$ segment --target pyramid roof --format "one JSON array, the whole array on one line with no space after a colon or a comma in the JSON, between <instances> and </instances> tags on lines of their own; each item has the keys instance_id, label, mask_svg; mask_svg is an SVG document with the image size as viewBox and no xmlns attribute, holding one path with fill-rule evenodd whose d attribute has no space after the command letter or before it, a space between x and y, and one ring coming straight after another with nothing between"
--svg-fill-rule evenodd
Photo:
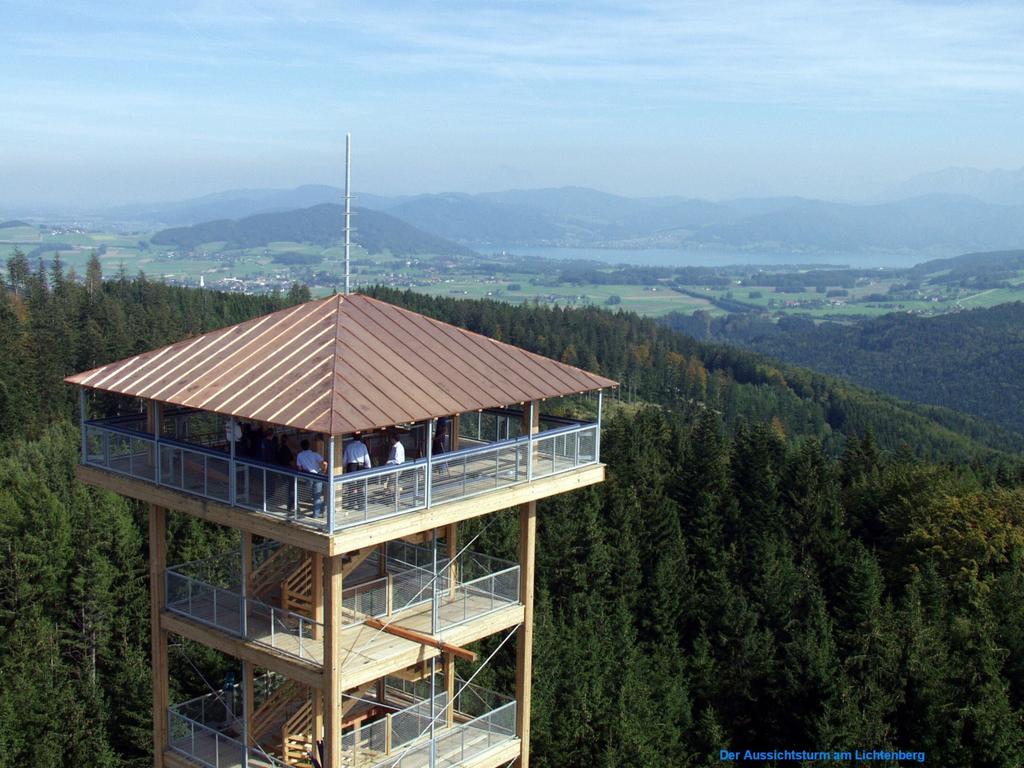
<instances>
[{"instance_id":1,"label":"pyramid roof","mask_svg":"<svg viewBox=\"0 0 1024 768\"><path fill-rule=\"evenodd\" d=\"M73 375L65 381L83 387L335 436L457 413L617 386L612 380L366 296L351 294L311 301Z\"/></svg>"}]
</instances>

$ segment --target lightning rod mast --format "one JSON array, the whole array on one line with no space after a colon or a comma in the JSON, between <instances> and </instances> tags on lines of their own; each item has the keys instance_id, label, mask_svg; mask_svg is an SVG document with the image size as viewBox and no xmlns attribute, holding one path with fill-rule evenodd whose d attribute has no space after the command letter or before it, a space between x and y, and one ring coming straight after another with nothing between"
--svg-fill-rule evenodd
<instances>
[{"instance_id":1,"label":"lightning rod mast","mask_svg":"<svg viewBox=\"0 0 1024 768\"><path fill-rule=\"evenodd\" d=\"M346 142L345 181L344 239L344 265L345 277L344 292L347 296L350 292L350 255L351 209L350 205L351 197L350 193L351 173L351 133L346 133Z\"/></svg>"}]
</instances>

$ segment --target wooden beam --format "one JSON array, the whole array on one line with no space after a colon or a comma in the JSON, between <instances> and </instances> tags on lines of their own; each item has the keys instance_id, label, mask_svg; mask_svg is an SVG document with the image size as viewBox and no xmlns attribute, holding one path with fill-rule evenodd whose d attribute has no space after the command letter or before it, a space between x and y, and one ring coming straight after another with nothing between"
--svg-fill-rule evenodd
<instances>
[{"instance_id":1,"label":"wooden beam","mask_svg":"<svg viewBox=\"0 0 1024 768\"><path fill-rule=\"evenodd\" d=\"M345 579L375 551L375 547L364 547L363 549L347 554L350 558L349 562L345 563L343 567L343 576Z\"/></svg>"},{"instance_id":2,"label":"wooden beam","mask_svg":"<svg viewBox=\"0 0 1024 768\"><path fill-rule=\"evenodd\" d=\"M605 465L595 464L517 485L419 511L382 519L339 532L330 539L331 553L340 553L401 538L423 531L444 527L455 522L459 522L523 504L603 482L605 478Z\"/></svg>"},{"instance_id":3,"label":"wooden beam","mask_svg":"<svg viewBox=\"0 0 1024 768\"><path fill-rule=\"evenodd\" d=\"M320 666L313 663L300 660L275 651L268 646L240 638L187 619L177 614L164 611L160 617L161 625L164 629L245 661L250 661L262 668L274 671L311 687L319 687L323 685Z\"/></svg>"},{"instance_id":4,"label":"wooden beam","mask_svg":"<svg viewBox=\"0 0 1024 768\"><path fill-rule=\"evenodd\" d=\"M167 509L151 504L149 512L149 555L152 685L153 751L155 768L164 768L164 753L169 744L168 737L169 681L168 676L168 635L161 622L161 612L165 604L166 534Z\"/></svg>"},{"instance_id":5,"label":"wooden beam","mask_svg":"<svg viewBox=\"0 0 1024 768\"><path fill-rule=\"evenodd\" d=\"M387 624L380 619L370 618L364 622L367 627L380 630L398 637L422 644L465 659L469 661L475 661L477 657L476 653L469 650L446 642L426 634L392 624Z\"/></svg>"},{"instance_id":6,"label":"wooden beam","mask_svg":"<svg viewBox=\"0 0 1024 768\"><path fill-rule=\"evenodd\" d=\"M344 618L342 607L343 579L343 563L340 554L327 559L325 565L325 631L323 676L325 708L324 768L342 768L342 730L344 686L342 680L342 664L341 653Z\"/></svg>"},{"instance_id":7,"label":"wooden beam","mask_svg":"<svg viewBox=\"0 0 1024 768\"><path fill-rule=\"evenodd\" d=\"M521 581L520 586L520 600L524 607L524 620L519 629L517 639L516 694L517 705L516 709L517 725L516 732L520 739L519 768L529 768L530 715L531 711L534 585L536 530L536 501L520 505L520 532L519 555Z\"/></svg>"},{"instance_id":8,"label":"wooden beam","mask_svg":"<svg viewBox=\"0 0 1024 768\"><path fill-rule=\"evenodd\" d=\"M246 530L264 538L273 539L312 552L327 553L330 549L330 536L280 519L264 513L246 510L194 496L148 482L113 473L103 469L77 464L75 471L77 479L86 484L106 489L125 496L185 513L204 520L239 530Z\"/></svg>"},{"instance_id":9,"label":"wooden beam","mask_svg":"<svg viewBox=\"0 0 1024 768\"><path fill-rule=\"evenodd\" d=\"M349 694L352 698L347 702L343 703L342 708L342 716L346 718L353 707L360 703L359 701L375 683L369 682L352 690ZM379 700L383 703L383 698Z\"/></svg>"}]
</instances>

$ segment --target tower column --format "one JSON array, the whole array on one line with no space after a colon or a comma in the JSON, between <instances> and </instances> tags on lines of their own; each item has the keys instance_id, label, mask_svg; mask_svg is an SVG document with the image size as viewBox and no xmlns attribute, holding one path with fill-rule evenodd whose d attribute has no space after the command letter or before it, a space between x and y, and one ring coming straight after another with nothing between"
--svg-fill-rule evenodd
<instances>
[{"instance_id":1,"label":"tower column","mask_svg":"<svg viewBox=\"0 0 1024 768\"><path fill-rule=\"evenodd\" d=\"M516 700L517 734L521 740L521 750L518 765L522 768L529 768L530 719L532 684L533 612L535 547L536 537L536 501L520 504L520 540L519 551L520 573L520 599L524 606L524 620L518 631L517 639Z\"/></svg>"},{"instance_id":2,"label":"tower column","mask_svg":"<svg viewBox=\"0 0 1024 768\"><path fill-rule=\"evenodd\" d=\"M342 705L343 685L341 677L341 632L344 622L342 607L343 569L343 555L325 557L324 563L325 580L324 599L325 626L323 672L325 755L325 768L341 768L342 742Z\"/></svg>"},{"instance_id":3,"label":"tower column","mask_svg":"<svg viewBox=\"0 0 1024 768\"><path fill-rule=\"evenodd\" d=\"M161 612L166 600L165 572L166 568L166 508L150 505L149 516L149 566L150 588L153 726L153 764L155 768L164 768L164 753L168 746L169 689L168 682L168 634L161 624Z\"/></svg>"}]
</instances>

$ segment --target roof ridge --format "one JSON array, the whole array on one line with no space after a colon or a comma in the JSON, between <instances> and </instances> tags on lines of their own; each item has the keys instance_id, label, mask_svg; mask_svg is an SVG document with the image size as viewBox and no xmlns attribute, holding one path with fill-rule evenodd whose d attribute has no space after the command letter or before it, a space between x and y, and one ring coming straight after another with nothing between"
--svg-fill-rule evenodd
<instances>
[{"instance_id":1,"label":"roof ridge","mask_svg":"<svg viewBox=\"0 0 1024 768\"><path fill-rule=\"evenodd\" d=\"M336 426L338 410L336 406L336 400L338 396L336 385L339 375L339 363L341 359L342 335L342 313L341 308L345 301L344 294L337 293L334 310L335 318L334 340L332 353L333 357L332 374L328 383L330 412L328 418L329 435L335 435L337 431ZM333 467L329 470L333 473Z\"/></svg>"}]
</instances>

